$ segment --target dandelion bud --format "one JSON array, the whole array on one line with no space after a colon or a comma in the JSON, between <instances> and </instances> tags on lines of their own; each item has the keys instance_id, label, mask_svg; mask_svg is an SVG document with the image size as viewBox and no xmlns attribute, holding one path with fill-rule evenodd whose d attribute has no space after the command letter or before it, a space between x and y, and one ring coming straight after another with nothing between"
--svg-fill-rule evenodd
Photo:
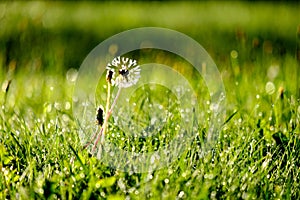
<instances>
[{"instance_id":1,"label":"dandelion bud","mask_svg":"<svg viewBox=\"0 0 300 200\"><path fill-rule=\"evenodd\" d=\"M96 118L96 123L101 126L103 125L104 117L103 116L103 112L104 114L103 109L101 105L99 108L98 106Z\"/></svg>"},{"instance_id":2,"label":"dandelion bud","mask_svg":"<svg viewBox=\"0 0 300 200\"><path fill-rule=\"evenodd\" d=\"M280 99L283 99L284 97L284 89L281 85L281 87L279 87L278 91Z\"/></svg>"},{"instance_id":3,"label":"dandelion bud","mask_svg":"<svg viewBox=\"0 0 300 200\"><path fill-rule=\"evenodd\" d=\"M110 84L113 82L111 82L113 75L113 71L109 70L108 70L106 75L106 79Z\"/></svg>"}]
</instances>

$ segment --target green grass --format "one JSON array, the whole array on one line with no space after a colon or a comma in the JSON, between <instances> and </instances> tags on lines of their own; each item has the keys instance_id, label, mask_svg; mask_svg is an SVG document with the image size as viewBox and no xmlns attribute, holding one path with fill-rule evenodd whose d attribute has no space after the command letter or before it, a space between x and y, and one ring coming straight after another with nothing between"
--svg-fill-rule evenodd
<instances>
[{"instance_id":1,"label":"green grass","mask_svg":"<svg viewBox=\"0 0 300 200\"><path fill-rule=\"evenodd\" d=\"M56 7L50 3L23 3L1 4L0 11L6 5L6 14L0 15L4 29L1 30L0 81L2 87L0 97L0 199L105 199L181 199L294 199L300 196L300 126L299 61L295 56L300 40L297 36L297 26L299 26L299 4L234 4L228 15L221 12L229 8L229 3L178 4L174 3L159 4L154 2L150 5L146 16L140 9L145 5L141 3L133 5L131 12L126 12L130 3L120 4L118 10L113 3L97 4L82 3L80 7L66 3L56 3ZM85 32L94 32L83 39L95 45L102 39L120 31L145 24L169 27L183 32L203 42L217 64L223 79L226 91L226 117L220 131L220 136L212 151L201 157L201 145L207 129L208 105L205 84L191 71L183 71L188 76L194 76L190 84L201 94L199 109L201 114L197 120L202 122L195 132L195 137L189 148L185 151L167 167L147 173L123 172L109 167L83 149L78 133L78 126L72 112L72 95L75 84L67 75L68 67L78 67L82 61L73 62L74 66L66 65L73 58L84 57L93 46L86 41L82 52L73 50L64 46L68 41L63 40L71 35L70 44L76 46L76 35ZM111 119L106 141L112 141L118 146L129 151L153 151L171 141L174 136L178 114L176 104L173 110L176 117L167 121L165 128L156 136L128 142L126 134L121 132ZM155 61L171 65L187 66L187 63L168 54L160 54ZM146 97L147 89L141 89L129 100L142 108L142 99ZM151 94L154 102L167 103L160 97L166 94L164 88L158 88L155 94ZM116 12L116 19L119 25L104 23L98 26L101 20L110 20L112 11ZM136 110L136 121L140 115L145 120L151 111L145 108ZM181 7L189 18L185 20L169 10ZM264 88L270 80L275 86L275 92L269 95ZM51 43L46 41L44 46L29 40L34 32L38 43L50 38ZM39 24L39 18L48 20L51 26L46 28ZM15 44L17 40L26 47L34 44L31 50L26 51ZM8 39L15 45L16 51L6 50ZM147 21L149 14L160 6L153 20ZM4 81L12 79L9 89L5 92ZM104 7L106 11L97 15L90 14ZM29 26L22 33L22 18ZM60 16L67 16L70 12L70 22L64 18L62 22ZM24 7L35 10L30 16ZM47 14L38 14L49 6ZM198 28L207 29L203 34ZM148 61L146 56L138 59ZM14 12L15 8L23 12ZM197 23L197 19L205 21ZM103 101L99 96L99 104ZM281 96L281 86L284 90ZM92 35L98 35L88 39Z\"/></svg>"}]
</instances>

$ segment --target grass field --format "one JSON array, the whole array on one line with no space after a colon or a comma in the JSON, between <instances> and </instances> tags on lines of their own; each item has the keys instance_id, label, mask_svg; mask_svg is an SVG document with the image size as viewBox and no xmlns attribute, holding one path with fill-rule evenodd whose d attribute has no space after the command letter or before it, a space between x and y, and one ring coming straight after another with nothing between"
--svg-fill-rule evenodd
<instances>
[{"instance_id":1,"label":"grass field","mask_svg":"<svg viewBox=\"0 0 300 200\"><path fill-rule=\"evenodd\" d=\"M0 199L258 199L297 199L300 195L300 26L299 3L204 2L200 3L163 2L135 3L105 2L100 4L89 2L76 3L60 2L5 2L0 4L0 162ZM200 95L199 108L201 115L196 117L199 123L193 140L189 147L168 166L148 173L135 173L111 168L82 148L78 132L79 126L73 115L72 99L73 91L76 86L76 74L86 55L99 43L108 37L125 30L144 26L157 26L177 30L197 40L208 52L219 68L226 91L226 115L220 128L220 135L212 150L201 157L201 147L207 131L207 119L210 115L207 90L201 77L194 75L192 70L183 72L190 78L191 84ZM127 151L146 151L153 152L169 143L176 134L177 121L181 120L177 105L170 110L176 116L167 120L165 127L155 136L129 141L126 134L120 131L111 117L106 140ZM158 52L160 56L141 56L138 61L149 61L163 63L181 68L188 68L189 64L173 55ZM166 103L164 88L158 88L153 93L140 89L129 101L139 106L148 93L156 101L162 104ZM149 118L152 111L146 107L140 110L135 110L136 117ZM103 93L99 84L99 97ZM170 95L171 100L177 98Z\"/></svg>"}]
</instances>

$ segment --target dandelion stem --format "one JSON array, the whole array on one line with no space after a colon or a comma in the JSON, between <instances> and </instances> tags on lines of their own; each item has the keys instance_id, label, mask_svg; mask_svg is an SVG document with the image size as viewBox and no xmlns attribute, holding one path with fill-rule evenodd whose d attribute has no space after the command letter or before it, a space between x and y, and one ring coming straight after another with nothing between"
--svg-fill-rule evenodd
<instances>
[{"instance_id":1,"label":"dandelion stem","mask_svg":"<svg viewBox=\"0 0 300 200\"><path fill-rule=\"evenodd\" d=\"M102 126L96 140L93 147L92 152L95 152L97 144L99 143L100 138L104 138L100 136L104 135L103 134L103 126ZM101 141L101 145L102 143L104 141Z\"/></svg>"},{"instance_id":2,"label":"dandelion stem","mask_svg":"<svg viewBox=\"0 0 300 200\"><path fill-rule=\"evenodd\" d=\"M107 123L108 125L108 120L110 116L110 89L111 85L112 84L108 83L108 90L107 99L105 113L105 117L104 121L103 126L102 125L103 130L102 134L104 135L106 133Z\"/></svg>"},{"instance_id":3,"label":"dandelion stem","mask_svg":"<svg viewBox=\"0 0 300 200\"><path fill-rule=\"evenodd\" d=\"M87 148L92 142L96 137L97 136L97 132L96 132L90 141L86 143L83 147L83 149Z\"/></svg>"},{"instance_id":4,"label":"dandelion stem","mask_svg":"<svg viewBox=\"0 0 300 200\"><path fill-rule=\"evenodd\" d=\"M121 91L121 87L119 87L117 94L109 110L110 91L110 84L108 84L108 96L107 100L106 109L105 119L100 131L96 140L94 144L93 150L92 151L94 152L96 148L96 147L100 140L101 146L104 142L105 137L108 121L110 116L112 112L114 107L116 104L117 100L119 97Z\"/></svg>"},{"instance_id":5,"label":"dandelion stem","mask_svg":"<svg viewBox=\"0 0 300 200\"><path fill-rule=\"evenodd\" d=\"M102 140L104 140L104 138L106 131L109 118L112 112L117 100L119 96L121 91L121 87L119 87L117 94L113 102L111 107L109 108L111 109L108 109L109 103L108 101L107 104L105 118L103 126L102 125L103 130L102 134L103 134ZM103 143L103 141L100 142Z\"/></svg>"},{"instance_id":6,"label":"dandelion stem","mask_svg":"<svg viewBox=\"0 0 300 200\"><path fill-rule=\"evenodd\" d=\"M119 98L119 97L121 90L122 87L119 87L117 94L111 107L109 111L109 114L111 114L116 103L118 98Z\"/></svg>"}]
</instances>

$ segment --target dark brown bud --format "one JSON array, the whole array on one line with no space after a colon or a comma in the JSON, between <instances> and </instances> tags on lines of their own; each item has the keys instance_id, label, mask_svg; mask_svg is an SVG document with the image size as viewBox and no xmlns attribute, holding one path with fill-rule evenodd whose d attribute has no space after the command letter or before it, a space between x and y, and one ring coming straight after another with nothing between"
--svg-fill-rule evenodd
<instances>
[{"instance_id":1,"label":"dark brown bud","mask_svg":"<svg viewBox=\"0 0 300 200\"><path fill-rule=\"evenodd\" d=\"M102 107L101 105L99 108L98 106L96 118L96 123L101 126L103 125L104 118L103 114L104 114Z\"/></svg>"},{"instance_id":2,"label":"dark brown bud","mask_svg":"<svg viewBox=\"0 0 300 200\"><path fill-rule=\"evenodd\" d=\"M111 84L112 77L113 75L113 71L109 70L108 69L106 76L106 80Z\"/></svg>"}]
</instances>

